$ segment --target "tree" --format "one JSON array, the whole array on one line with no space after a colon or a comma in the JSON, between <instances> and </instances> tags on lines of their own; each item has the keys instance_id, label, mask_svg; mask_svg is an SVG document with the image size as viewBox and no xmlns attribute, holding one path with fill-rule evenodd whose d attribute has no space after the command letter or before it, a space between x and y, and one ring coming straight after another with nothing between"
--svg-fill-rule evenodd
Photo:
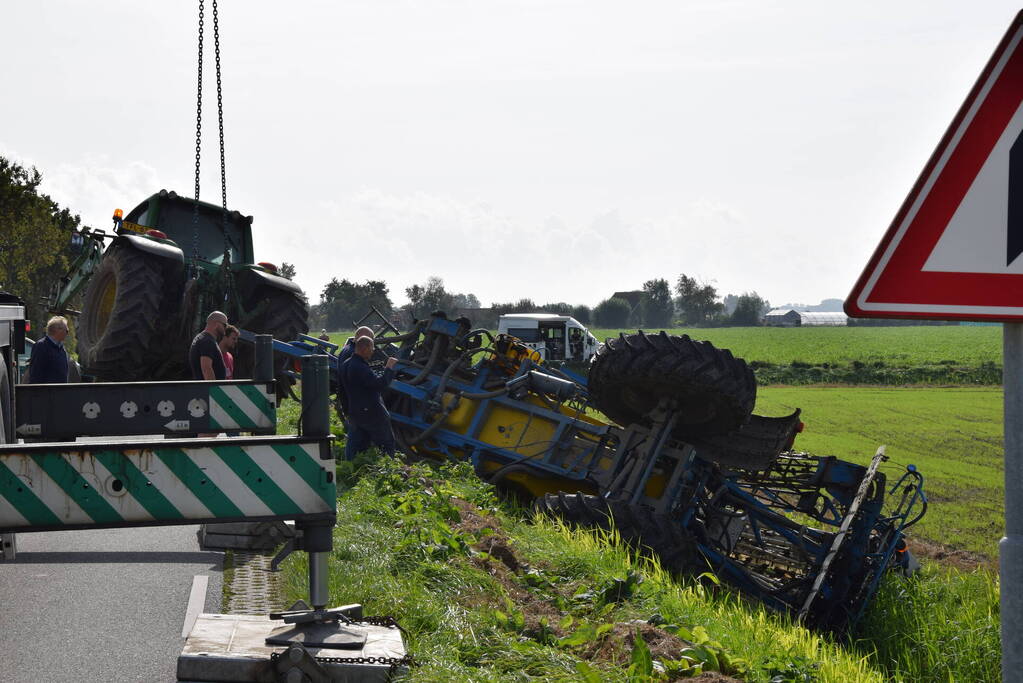
<instances>
[{"instance_id":1,"label":"tree","mask_svg":"<svg viewBox=\"0 0 1023 683\"><path fill-rule=\"evenodd\" d=\"M531 313L536 312L540 309L530 298L523 298L516 302L502 303L494 303L492 309L496 316L514 313Z\"/></svg>"},{"instance_id":2,"label":"tree","mask_svg":"<svg viewBox=\"0 0 1023 683\"><path fill-rule=\"evenodd\" d=\"M616 297L612 297L599 303L593 311L596 324L602 328L621 328L627 325L631 311L631 307L628 301L624 299Z\"/></svg>"},{"instance_id":3,"label":"tree","mask_svg":"<svg viewBox=\"0 0 1023 683\"><path fill-rule=\"evenodd\" d=\"M71 232L78 227L81 220L67 209L63 209L47 195L40 194L38 189L42 179L41 173L33 167L29 169L0 156L0 288L19 296L26 302L27 315L34 331L43 330L48 313L41 300L50 294L52 286L65 274L69 261L69 246Z\"/></svg>"},{"instance_id":4,"label":"tree","mask_svg":"<svg viewBox=\"0 0 1023 683\"><path fill-rule=\"evenodd\" d=\"M736 306L730 318L731 322L736 325L753 326L760 325L764 314L770 309L770 304L755 292L748 292L741 295L737 298Z\"/></svg>"},{"instance_id":5,"label":"tree","mask_svg":"<svg viewBox=\"0 0 1023 683\"><path fill-rule=\"evenodd\" d=\"M678 296L676 302L685 324L702 324L706 322L715 314L723 309L723 305L717 301L718 295L715 287L709 284L703 284L683 273L678 278L675 289Z\"/></svg>"},{"instance_id":6,"label":"tree","mask_svg":"<svg viewBox=\"0 0 1023 683\"><path fill-rule=\"evenodd\" d=\"M355 322L375 307L386 316L390 315L393 305L389 297L387 284L382 281L367 280L363 283L350 282L346 279L340 280L333 278L322 290L318 310L323 326L332 330L350 329Z\"/></svg>"},{"instance_id":7,"label":"tree","mask_svg":"<svg viewBox=\"0 0 1023 683\"><path fill-rule=\"evenodd\" d=\"M452 294L453 309L477 309L481 308L480 300L472 293L464 294Z\"/></svg>"},{"instance_id":8,"label":"tree","mask_svg":"<svg viewBox=\"0 0 1023 683\"><path fill-rule=\"evenodd\" d=\"M436 311L452 312L456 307L455 302L455 295L448 292L444 287L444 280L432 274L423 285L412 285L405 288L405 294L408 298L409 302L403 307L408 314L417 320L425 317Z\"/></svg>"},{"instance_id":9,"label":"tree","mask_svg":"<svg viewBox=\"0 0 1023 683\"><path fill-rule=\"evenodd\" d=\"M579 322L585 325L589 325L591 321L591 315L592 313L590 307L583 305L573 307L571 315Z\"/></svg>"},{"instance_id":10,"label":"tree","mask_svg":"<svg viewBox=\"0 0 1023 683\"><path fill-rule=\"evenodd\" d=\"M664 279L652 279L643 284L643 296L640 302L640 316L643 325L649 328L664 328L670 326L674 313L674 303L668 281Z\"/></svg>"},{"instance_id":11,"label":"tree","mask_svg":"<svg viewBox=\"0 0 1023 683\"><path fill-rule=\"evenodd\" d=\"M287 262L282 262L281 266L279 270L279 275L290 280L294 280L297 273L296 267L292 264Z\"/></svg>"},{"instance_id":12,"label":"tree","mask_svg":"<svg viewBox=\"0 0 1023 683\"><path fill-rule=\"evenodd\" d=\"M563 302L559 302L555 303L551 303L545 304L541 307L541 311L558 315L570 316L573 308L570 304Z\"/></svg>"}]
</instances>

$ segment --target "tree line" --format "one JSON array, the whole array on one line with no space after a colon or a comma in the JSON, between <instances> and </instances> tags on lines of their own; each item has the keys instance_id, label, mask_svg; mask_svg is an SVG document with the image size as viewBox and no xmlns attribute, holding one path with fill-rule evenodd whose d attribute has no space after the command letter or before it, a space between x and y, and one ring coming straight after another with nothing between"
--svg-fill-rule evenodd
<instances>
[{"instance_id":1,"label":"tree line","mask_svg":"<svg viewBox=\"0 0 1023 683\"><path fill-rule=\"evenodd\" d=\"M313 326L331 330L350 329L374 308L399 328L403 329L434 311L441 310L450 315L466 315L478 327L496 328L499 316L506 314L544 312L571 316L584 324L604 328L642 327L652 329L686 326L752 326L761 324L763 316L770 308L769 303L753 291L720 298L715 287L682 273L672 287L666 279L653 279L644 283L641 292L630 293L632 300L613 296L592 307L564 302L538 303L529 298L495 303L485 309L474 294L448 291L441 277L431 276L423 284L413 284L403 289L409 303L396 307L390 296L388 285L382 279L357 282L334 278L321 290L319 303L312 307Z\"/></svg>"}]
</instances>

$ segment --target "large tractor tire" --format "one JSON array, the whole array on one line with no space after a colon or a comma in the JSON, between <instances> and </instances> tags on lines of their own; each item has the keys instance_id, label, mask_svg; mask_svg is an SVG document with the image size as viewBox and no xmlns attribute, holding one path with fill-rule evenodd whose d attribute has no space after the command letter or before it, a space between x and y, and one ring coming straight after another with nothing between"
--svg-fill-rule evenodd
<instances>
[{"instance_id":1,"label":"large tractor tire","mask_svg":"<svg viewBox=\"0 0 1023 683\"><path fill-rule=\"evenodd\" d=\"M620 501L609 501L599 496L560 492L537 499L535 507L538 511L549 516L560 518L569 524L584 528L615 529L624 542L635 549L650 551L657 555L663 568L675 574L684 574L702 571L707 567L694 540L680 528L676 521L666 515L656 513L649 508Z\"/></svg>"},{"instance_id":2,"label":"large tractor tire","mask_svg":"<svg viewBox=\"0 0 1023 683\"><path fill-rule=\"evenodd\" d=\"M157 257L122 245L114 245L108 250L90 281L85 294L82 314L79 319L77 333L79 357L86 372L101 381L128 381L148 379L148 370L162 359L155 349L164 341L159 333L160 311L165 285L161 260Z\"/></svg>"},{"instance_id":3,"label":"large tractor tire","mask_svg":"<svg viewBox=\"0 0 1023 683\"><path fill-rule=\"evenodd\" d=\"M258 315L249 319L240 321L239 326L258 334L270 334L278 341L292 341L298 339L298 334L307 334L309 309L306 298L298 293L265 287L257 291L247 304L250 311L258 307L263 311ZM240 378L250 377L254 367L254 347L250 344L239 344L235 353L236 359L235 375ZM282 354L274 354L275 375L283 396L290 395L294 380L285 373L291 360Z\"/></svg>"},{"instance_id":4,"label":"large tractor tire","mask_svg":"<svg viewBox=\"0 0 1023 683\"><path fill-rule=\"evenodd\" d=\"M679 418L674 429L674 437L681 439L727 433L744 424L751 414L756 399L756 382L752 371L743 360L735 358L728 350L717 349L708 342L691 340L688 336L646 335L640 332L610 340L598 350L589 373L588 386L593 403L608 417L621 425L638 424L651 426L653 413L661 398L671 399L679 411Z\"/></svg>"}]
</instances>

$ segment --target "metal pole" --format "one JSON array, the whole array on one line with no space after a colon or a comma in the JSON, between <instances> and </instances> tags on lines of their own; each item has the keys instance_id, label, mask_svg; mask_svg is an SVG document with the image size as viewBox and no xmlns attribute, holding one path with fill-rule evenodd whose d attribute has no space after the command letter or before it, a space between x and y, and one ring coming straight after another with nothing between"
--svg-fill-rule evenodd
<instances>
[{"instance_id":1,"label":"metal pole","mask_svg":"<svg viewBox=\"0 0 1023 683\"><path fill-rule=\"evenodd\" d=\"M1002 659L1002 681L1006 683L1023 681L1023 323L1004 323L1003 328L1003 349L1005 513L1005 535L999 543L1000 567L1000 600Z\"/></svg>"},{"instance_id":2,"label":"metal pole","mask_svg":"<svg viewBox=\"0 0 1023 683\"><path fill-rule=\"evenodd\" d=\"M329 398L328 357L324 355L313 355L302 358L302 423L303 435L309 437L323 437L329 435ZM309 579L310 601L314 609L324 609L329 602L328 567L328 558L332 545L332 526L309 526L303 529L305 547L309 555Z\"/></svg>"},{"instance_id":3,"label":"metal pole","mask_svg":"<svg viewBox=\"0 0 1023 683\"><path fill-rule=\"evenodd\" d=\"M309 355L302 359L302 432L305 436L322 437L329 435L329 400L328 357L324 355Z\"/></svg>"},{"instance_id":4,"label":"metal pole","mask_svg":"<svg viewBox=\"0 0 1023 683\"><path fill-rule=\"evenodd\" d=\"M257 381L264 381L268 382L274 380L273 354L272 335L259 334L255 336L255 356L254 379Z\"/></svg>"}]
</instances>

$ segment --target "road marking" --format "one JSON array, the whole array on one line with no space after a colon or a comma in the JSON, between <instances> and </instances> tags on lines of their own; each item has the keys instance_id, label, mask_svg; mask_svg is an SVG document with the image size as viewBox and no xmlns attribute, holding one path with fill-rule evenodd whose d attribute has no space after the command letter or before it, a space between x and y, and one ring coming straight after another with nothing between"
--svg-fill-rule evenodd
<instances>
[{"instance_id":1,"label":"road marking","mask_svg":"<svg viewBox=\"0 0 1023 683\"><path fill-rule=\"evenodd\" d=\"M204 608L209 577L206 575L194 575L190 595L185 615L183 627L181 635L184 638L189 635L197 619L198 615L202 612Z\"/></svg>"}]
</instances>

